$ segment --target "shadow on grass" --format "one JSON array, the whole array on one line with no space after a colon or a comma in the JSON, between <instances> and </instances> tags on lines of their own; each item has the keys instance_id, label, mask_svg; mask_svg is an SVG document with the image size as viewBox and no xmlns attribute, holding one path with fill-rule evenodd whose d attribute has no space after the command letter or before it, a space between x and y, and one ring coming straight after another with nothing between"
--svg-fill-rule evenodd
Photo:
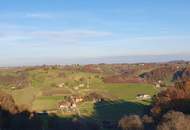
<instances>
[{"instance_id":1,"label":"shadow on grass","mask_svg":"<svg viewBox=\"0 0 190 130\"><path fill-rule=\"evenodd\" d=\"M128 102L120 100L118 101L105 101L98 103L95 104L94 108L95 112L93 116L95 118L101 120L110 120L117 121L122 118L121 117L125 115L129 115L133 114L142 115L146 113L148 109L148 106L144 105L140 103Z\"/></svg>"},{"instance_id":2,"label":"shadow on grass","mask_svg":"<svg viewBox=\"0 0 190 130\"><path fill-rule=\"evenodd\" d=\"M95 111L93 115L90 117L78 117L62 118L55 115L50 114L43 112L45 113L33 113L26 111L14 114L2 109L0 109L0 129L3 130L110 130L118 130L117 125L118 121L122 116L132 114L138 114L142 115L143 114L147 111L148 107L142 104L122 101L105 101L97 103L94 106Z\"/></svg>"}]
</instances>

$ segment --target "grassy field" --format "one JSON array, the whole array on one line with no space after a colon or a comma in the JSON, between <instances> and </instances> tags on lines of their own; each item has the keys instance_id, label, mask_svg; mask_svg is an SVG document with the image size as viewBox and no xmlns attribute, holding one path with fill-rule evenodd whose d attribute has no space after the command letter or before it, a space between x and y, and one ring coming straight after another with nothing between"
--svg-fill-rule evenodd
<instances>
[{"instance_id":1,"label":"grassy field","mask_svg":"<svg viewBox=\"0 0 190 130\"><path fill-rule=\"evenodd\" d=\"M144 84L105 84L102 80L102 75L98 74L91 73L70 71L68 70L63 72L62 70L56 69L47 70L41 69L36 69L27 71L28 77L30 84L21 89L11 89L10 87L2 86L2 90L7 92L11 94L15 100L16 104L20 105L25 104L30 110L41 111L45 111L54 110L58 109L58 102L64 100L64 96L72 95L75 94L80 95L84 95L90 92L97 92L107 96L113 99L112 101L104 102L100 104L95 104L91 102L84 102L77 105L79 109L81 116L88 117L96 120L100 119L104 120L105 119L117 120L122 116L126 114L136 113L141 114L149 103L148 102L138 101L136 98L137 94L146 94L153 95L158 92L152 85ZM10 73L10 75L17 75L13 72L2 72L3 75L6 75ZM59 87L58 88L59 84L66 84L62 87ZM84 86L80 88L77 87L81 84ZM63 112L60 116L64 116Z\"/></svg>"},{"instance_id":2,"label":"grassy field","mask_svg":"<svg viewBox=\"0 0 190 130\"><path fill-rule=\"evenodd\" d=\"M137 94L147 94L151 95L151 96L155 94L156 90L152 85L144 84L104 84L104 90L116 97L117 97L122 100L128 101L132 101L135 100Z\"/></svg>"},{"instance_id":3,"label":"grassy field","mask_svg":"<svg viewBox=\"0 0 190 130\"><path fill-rule=\"evenodd\" d=\"M35 110L39 111L48 110L46 111L50 110L54 110L57 109L58 105L57 103L62 100L63 100L63 97L61 96L48 96L44 97L40 97L35 99L32 105L32 109Z\"/></svg>"},{"instance_id":4,"label":"grassy field","mask_svg":"<svg viewBox=\"0 0 190 130\"><path fill-rule=\"evenodd\" d=\"M113 97L114 97L115 100L114 101L106 102L99 104L94 104L91 102L85 103L81 105L80 106L80 110L82 114L83 115L91 117L89 116L91 116L96 119L103 120L110 119L115 120L120 119L123 115L134 114L142 114L146 108L150 103L146 101L140 101L136 99L136 95L140 93L148 94L152 96L153 95L158 91L150 85L144 84L103 84L102 90L105 94L105 92L109 95Z\"/></svg>"}]
</instances>

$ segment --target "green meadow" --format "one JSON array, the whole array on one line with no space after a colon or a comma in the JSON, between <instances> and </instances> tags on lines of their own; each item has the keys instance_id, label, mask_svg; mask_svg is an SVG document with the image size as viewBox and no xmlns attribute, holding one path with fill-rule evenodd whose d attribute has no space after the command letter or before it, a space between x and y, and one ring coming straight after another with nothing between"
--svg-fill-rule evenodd
<instances>
[{"instance_id":1,"label":"green meadow","mask_svg":"<svg viewBox=\"0 0 190 130\"><path fill-rule=\"evenodd\" d=\"M94 92L102 94L111 99L110 101L95 104L89 101L88 102L84 102L77 104L78 109L80 113L80 116L84 117L88 117L95 120L102 119L102 120L107 119L115 120L119 119L123 115L133 113L141 114L150 103L150 101L140 101L136 99L137 94L147 94L152 96L158 92L152 85L148 84L141 84L119 83L113 83L115 84L107 83L103 83L102 78L103 74L82 72L83 71L77 71L57 69L45 69L39 68L37 69L26 70L22 73L26 73L29 83L28 85L18 89L12 89L11 85L6 86L1 85L1 89L7 92L12 95L17 105L24 105L30 110L39 111L37 112L46 111L56 111L61 116L69 116L60 111L58 104L61 101L63 101L65 96L78 95L84 95L90 92ZM10 72L1 72L0 75L16 75L15 70ZM79 113L71 113L71 115L77 114ZM64 84L64 85L60 87L60 84ZM83 87L77 87L81 85Z\"/></svg>"}]
</instances>

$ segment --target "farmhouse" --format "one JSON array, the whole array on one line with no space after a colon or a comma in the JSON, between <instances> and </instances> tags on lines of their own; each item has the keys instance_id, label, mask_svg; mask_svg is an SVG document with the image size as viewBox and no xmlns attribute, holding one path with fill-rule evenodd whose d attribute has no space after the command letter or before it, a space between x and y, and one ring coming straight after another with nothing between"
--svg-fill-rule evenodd
<instances>
[{"instance_id":1,"label":"farmhouse","mask_svg":"<svg viewBox=\"0 0 190 130\"><path fill-rule=\"evenodd\" d=\"M82 84L79 84L79 87L84 87L86 85Z\"/></svg>"},{"instance_id":2,"label":"farmhouse","mask_svg":"<svg viewBox=\"0 0 190 130\"><path fill-rule=\"evenodd\" d=\"M76 87L73 88L76 90L78 90L80 88L76 86Z\"/></svg>"},{"instance_id":3,"label":"farmhouse","mask_svg":"<svg viewBox=\"0 0 190 130\"><path fill-rule=\"evenodd\" d=\"M135 97L139 100L146 100L151 99L151 96L147 94L139 94Z\"/></svg>"},{"instance_id":4,"label":"farmhouse","mask_svg":"<svg viewBox=\"0 0 190 130\"><path fill-rule=\"evenodd\" d=\"M63 101L59 103L59 109L63 111L68 112L75 111L76 109L76 103L67 101Z\"/></svg>"},{"instance_id":5,"label":"farmhouse","mask_svg":"<svg viewBox=\"0 0 190 130\"><path fill-rule=\"evenodd\" d=\"M159 83L155 83L155 87L158 88L162 87L161 86Z\"/></svg>"},{"instance_id":6,"label":"farmhouse","mask_svg":"<svg viewBox=\"0 0 190 130\"><path fill-rule=\"evenodd\" d=\"M74 102L78 103L83 101L84 100L82 96L73 96L72 99Z\"/></svg>"},{"instance_id":7,"label":"farmhouse","mask_svg":"<svg viewBox=\"0 0 190 130\"><path fill-rule=\"evenodd\" d=\"M78 84L80 85L74 87L75 90L79 90L79 88L82 88L86 85L82 84Z\"/></svg>"},{"instance_id":8,"label":"farmhouse","mask_svg":"<svg viewBox=\"0 0 190 130\"><path fill-rule=\"evenodd\" d=\"M61 88L65 86L65 83L62 83L57 86Z\"/></svg>"},{"instance_id":9,"label":"farmhouse","mask_svg":"<svg viewBox=\"0 0 190 130\"><path fill-rule=\"evenodd\" d=\"M154 83L156 88L165 87L165 85L163 81L162 80L158 80L158 81Z\"/></svg>"}]
</instances>

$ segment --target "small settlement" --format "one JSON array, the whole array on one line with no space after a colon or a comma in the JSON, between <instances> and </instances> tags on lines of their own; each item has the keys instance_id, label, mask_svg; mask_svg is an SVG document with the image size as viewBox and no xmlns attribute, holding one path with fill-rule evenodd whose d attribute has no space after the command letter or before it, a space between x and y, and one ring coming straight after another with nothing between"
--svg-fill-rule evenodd
<instances>
[{"instance_id":1,"label":"small settlement","mask_svg":"<svg viewBox=\"0 0 190 130\"><path fill-rule=\"evenodd\" d=\"M92 93L87 94L89 95L82 96L74 95L70 96L66 96L63 101L59 102L58 105L59 109L64 112L76 112L77 110L77 104L84 102L91 101L95 104L96 103L103 102L101 101L108 100L101 95L94 92Z\"/></svg>"}]
</instances>

